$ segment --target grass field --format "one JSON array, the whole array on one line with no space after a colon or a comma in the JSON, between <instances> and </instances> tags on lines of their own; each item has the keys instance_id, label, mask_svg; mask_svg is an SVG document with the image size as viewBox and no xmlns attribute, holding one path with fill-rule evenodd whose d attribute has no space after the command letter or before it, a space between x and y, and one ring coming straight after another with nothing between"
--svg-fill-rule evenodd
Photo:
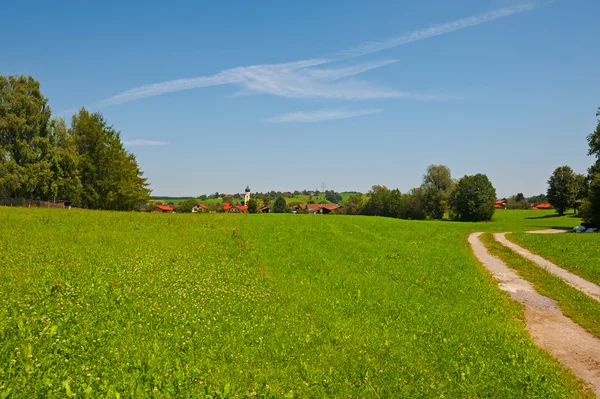
<instances>
[{"instance_id":1,"label":"grass field","mask_svg":"<svg viewBox=\"0 0 600 399\"><path fill-rule=\"evenodd\" d=\"M509 235L509 239L522 246L564 268L584 278L600 285L600 234L596 233L581 233L577 234L573 233L544 236L520 233Z\"/></svg>"},{"instance_id":2,"label":"grass field","mask_svg":"<svg viewBox=\"0 0 600 399\"><path fill-rule=\"evenodd\" d=\"M600 339L600 304L595 300L576 289L570 286L559 278L548 272L536 264L533 263L499 243L489 233L482 236L484 243L493 255L501 259L505 262L522 277L532 283L536 291L543 295L551 298L557 301L564 315L570 318ZM544 237L550 237L549 234Z\"/></svg>"},{"instance_id":3,"label":"grass field","mask_svg":"<svg viewBox=\"0 0 600 399\"><path fill-rule=\"evenodd\" d=\"M295 215L157 214L0 208L0 396L28 397L149 397L347 397L449 397L587 397L577 381L531 342L524 330L521 307L502 293L473 256L465 241L469 231L517 231L579 224L576 219L532 211L498 212L495 222L478 224L450 222L419 222L370 217Z\"/></svg>"}]
</instances>

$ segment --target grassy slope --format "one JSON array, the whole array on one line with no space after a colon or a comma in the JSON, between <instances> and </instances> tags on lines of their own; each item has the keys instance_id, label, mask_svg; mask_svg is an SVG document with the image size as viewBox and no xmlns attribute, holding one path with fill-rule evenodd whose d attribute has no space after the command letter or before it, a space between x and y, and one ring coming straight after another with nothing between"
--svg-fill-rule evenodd
<instances>
[{"instance_id":1,"label":"grassy slope","mask_svg":"<svg viewBox=\"0 0 600 399\"><path fill-rule=\"evenodd\" d=\"M600 284L600 234L596 233L582 233L578 234L570 233L548 236L526 234L513 234L509 236L511 240L520 245L564 268L584 278L597 284Z\"/></svg>"},{"instance_id":2,"label":"grassy slope","mask_svg":"<svg viewBox=\"0 0 600 399\"><path fill-rule=\"evenodd\" d=\"M502 294L476 261L464 241L469 230L513 230L549 227L546 219L522 219L540 213L500 212L495 223L413 222L379 218L300 215L173 215L0 208L0 395L8 389L22 397L45 396L62 397L68 388L82 397L87 388L94 394L119 392L127 396L149 396L154 389L160 394L195 396L226 389L242 396L254 392L275 396L324 397L419 397L577 397L583 395L575 381L530 341L519 322L521 308Z\"/></svg>"}]
</instances>

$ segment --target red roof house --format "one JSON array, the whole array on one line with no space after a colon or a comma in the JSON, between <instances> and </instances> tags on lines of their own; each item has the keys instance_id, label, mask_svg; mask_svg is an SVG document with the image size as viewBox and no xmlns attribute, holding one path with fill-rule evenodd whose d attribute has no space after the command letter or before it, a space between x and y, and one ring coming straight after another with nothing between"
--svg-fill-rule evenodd
<instances>
[{"instance_id":1,"label":"red roof house","mask_svg":"<svg viewBox=\"0 0 600 399\"><path fill-rule=\"evenodd\" d=\"M168 213L173 212L173 208L167 205L155 205L153 212L166 213Z\"/></svg>"},{"instance_id":2,"label":"red roof house","mask_svg":"<svg viewBox=\"0 0 600 399\"><path fill-rule=\"evenodd\" d=\"M552 205L548 203L542 203L532 208L535 210L543 210L552 209Z\"/></svg>"},{"instance_id":3,"label":"red roof house","mask_svg":"<svg viewBox=\"0 0 600 399\"><path fill-rule=\"evenodd\" d=\"M308 213L313 214L326 214L331 212L339 208L340 208L340 206L336 204L298 204L299 208L303 210L308 208Z\"/></svg>"},{"instance_id":4,"label":"red roof house","mask_svg":"<svg viewBox=\"0 0 600 399\"><path fill-rule=\"evenodd\" d=\"M494 208L497 209L504 209L506 208L507 200L505 199L498 199L495 203Z\"/></svg>"}]
</instances>

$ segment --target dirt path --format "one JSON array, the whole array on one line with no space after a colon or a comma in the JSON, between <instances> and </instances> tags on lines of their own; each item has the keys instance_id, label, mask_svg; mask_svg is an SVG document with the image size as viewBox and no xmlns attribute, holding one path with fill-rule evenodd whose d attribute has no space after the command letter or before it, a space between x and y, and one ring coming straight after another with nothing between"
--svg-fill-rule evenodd
<instances>
[{"instance_id":1,"label":"dirt path","mask_svg":"<svg viewBox=\"0 0 600 399\"><path fill-rule=\"evenodd\" d=\"M526 329L531 335L535 343L553 355L576 375L590 385L597 397L600 397L600 340L596 338L570 319L563 315L555 301L536 292L528 282L520 277L501 260L492 256L479 238L482 233L472 233L469 237L469 242L477 258L492 274L500 282L499 287L526 307L525 314Z\"/></svg>"},{"instance_id":2,"label":"dirt path","mask_svg":"<svg viewBox=\"0 0 600 399\"><path fill-rule=\"evenodd\" d=\"M600 286L586 280L566 270L539 256L532 253L508 240L505 236L508 233L494 233L494 238L503 245L536 264L550 273L558 277L574 288L582 292L600 303Z\"/></svg>"}]
</instances>

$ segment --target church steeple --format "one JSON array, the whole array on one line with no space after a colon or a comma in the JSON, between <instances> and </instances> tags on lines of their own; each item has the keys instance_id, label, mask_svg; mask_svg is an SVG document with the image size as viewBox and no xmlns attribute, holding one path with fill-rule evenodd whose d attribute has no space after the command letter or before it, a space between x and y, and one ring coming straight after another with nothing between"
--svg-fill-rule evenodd
<instances>
[{"instance_id":1,"label":"church steeple","mask_svg":"<svg viewBox=\"0 0 600 399\"><path fill-rule=\"evenodd\" d=\"M251 191L249 186L248 184L245 190L244 204L247 206L250 199L251 194L250 191Z\"/></svg>"}]
</instances>

